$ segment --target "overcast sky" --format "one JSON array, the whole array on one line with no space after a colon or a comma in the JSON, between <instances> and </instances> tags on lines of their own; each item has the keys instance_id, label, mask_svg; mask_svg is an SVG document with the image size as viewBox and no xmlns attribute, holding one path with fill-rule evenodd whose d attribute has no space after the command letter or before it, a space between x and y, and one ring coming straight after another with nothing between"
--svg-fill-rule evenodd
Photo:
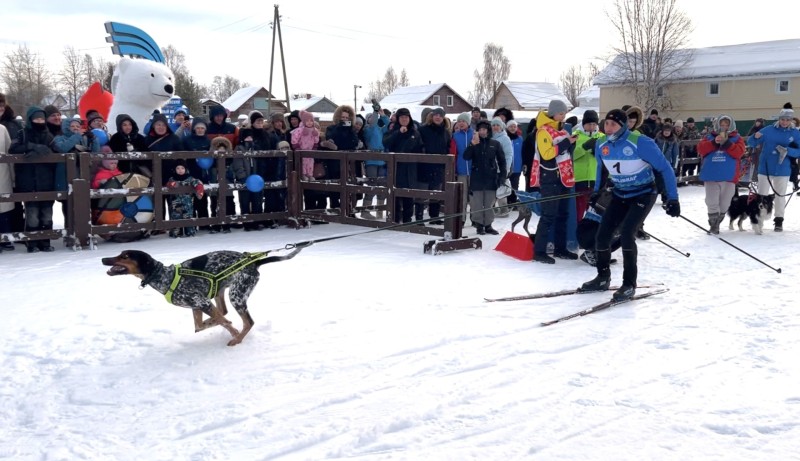
<instances>
[{"instance_id":1,"label":"overcast sky","mask_svg":"<svg viewBox=\"0 0 800 461\"><path fill-rule=\"evenodd\" d=\"M610 47L617 42L605 13L614 0L549 2L546 9L541 1L453 2L406 0L398 2L361 2L304 0L282 3L280 9L290 93L310 93L332 97L337 102L353 100L353 85L360 84L359 101L365 96L369 82L381 78L387 67L407 70L411 85L446 82L466 98L473 85L473 70L481 66L483 43L494 42L502 45L512 64L510 80L558 82L560 74L572 65L585 65L594 59L608 55ZM3 20L0 29L0 53L4 54L23 42L43 56L54 73L62 66L61 51L67 44L98 57L113 58L103 25L107 20L127 23L145 30L162 47L171 44L184 54L195 80L210 85L214 75L230 74L253 85L268 86L273 2L238 1L156 1L152 0L33 2L26 0L4 0L0 6ZM733 3L677 0L694 24L689 46L700 47L800 38L800 2ZM273 89L278 96L283 96L280 62L276 61Z\"/></svg>"}]
</instances>

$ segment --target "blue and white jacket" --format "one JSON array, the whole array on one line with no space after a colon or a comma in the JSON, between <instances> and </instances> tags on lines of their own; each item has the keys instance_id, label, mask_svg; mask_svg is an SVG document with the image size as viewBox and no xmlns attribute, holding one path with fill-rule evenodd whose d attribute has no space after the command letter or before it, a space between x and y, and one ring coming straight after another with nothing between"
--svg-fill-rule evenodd
<instances>
[{"instance_id":1,"label":"blue and white jacket","mask_svg":"<svg viewBox=\"0 0 800 461\"><path fill-rule=\"evenodd\" d=\"M456 153L455 151L456 159L456 174L460 176L469 176L471 168L471 160L465 160L463 156L465 150L469 147L474 134L474 130L471 127L464 131L455 131L452 136L452 140L455 145Z\"/></svg>"},{"instance_id":2,"label":"blue and white jacket","mask_svg":"<svg viewBox=\"0 0 800 461\"><path fill-rule=\"evenodd\" d=\"M597 177L601 179L603 166L607 170L614 186L613 191L614 195L623 198L656 193L654 169L663 176L668 200L678 200L678 194L676 181L673 169L652 139L635 132L630 132L627 128L623 128L613 136L609 136L597 144L595 151L597 162ZM595 192L600 191L601 181L597 181L595 185Z\"/></svg>"},{"instance_id":3,"label":"blue and white jacket","mask_svg":"<svg viewBox=\"0 0 800 461\"><path fill-rule=\"evenodd\" d=\"M758 174L773 176L790 176L791 170L791 162L786 160L780 162L780 155L776 148L778 146L782 146L787 148L787 152L786 156L796 158L800 157L800 150L797 145L800 144L800 132L797 128L790 126L786 128L781 128L777 121L774 125L768 126L760 130L761 137L757 140L754 134L748 138L747 145L751 147L755 147L759 145L763 145L761 153L759 157Z\"/></svg>"}]
</instances>

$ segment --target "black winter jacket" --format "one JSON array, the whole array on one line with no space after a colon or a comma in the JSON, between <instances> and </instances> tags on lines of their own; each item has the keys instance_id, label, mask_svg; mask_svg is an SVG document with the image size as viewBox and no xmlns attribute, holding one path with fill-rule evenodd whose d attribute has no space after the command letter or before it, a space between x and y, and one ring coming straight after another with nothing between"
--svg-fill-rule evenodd
<instances>
[{"instance_id":1,"label":"black winter jacket","mask_svg":"<svg viewBox=\"0 0 800 461\"><path fill-rule=\"evenodd\" d=\"M470 191L481 191L496 190L505 179L507 175L507 167L505 159L505 155L501 145L498 141L488 138L480 138L480 143L476 145L470 145L465 151L463 156L465 160L472 160L470 179Z\"/></svg>"}]
</instances>

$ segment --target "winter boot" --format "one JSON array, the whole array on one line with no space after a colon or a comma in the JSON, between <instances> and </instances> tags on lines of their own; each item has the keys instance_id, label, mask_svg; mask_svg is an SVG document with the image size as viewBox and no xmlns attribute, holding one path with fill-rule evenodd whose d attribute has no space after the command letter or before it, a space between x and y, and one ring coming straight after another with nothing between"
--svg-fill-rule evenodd
<instances>
[{"instance_id":1,"label":"winter boot","mask_svg":"<svg viewBox=\"0 0 800 461\"><path fill-rule=\"evenodd\" d=\"M719 218L720 214L718 213L708 213L708 220L710 227L710 233L715 235L719 235L719 226L721 222Z\"/></svg>"},{"instance_id":2,"label":"winter boot","mask_svg":"<svg viewBox=\"0 0 800 461\"><path fill-rule=\"evenodd\" d=\"M782 226L784 218L782 217L775 217L774 220L774 231L778 232L782 232L783 229Z\"/></svg>"},{"instance_id":3,"label":"winter boot","mask_svg":"<svg viewBox=\"0 0 800 461\"><path fill-rule=\"evenodd\" d=\"M583 283L579 290L582 292L605 291L610 287L610 270L606 269L604 270L598 270L598 275L593 279L587 282Z\"/></svg>"},{"instance_id":4,"label":"winter boot","mask_svg":"<svg viewBox=\"0 0 800 461\"><path fill-rule=\"evenodd\" d=\"M548 253L539 253L537 251L533 259L534 262L539 262L547 264L555 264L555 259L547 254Z\"/></svg>"},{"instance_id":5,"label":"winter boot","mask_svg":"<svg viewBox=\"0 0 800 461\"><path fill-rule=\"evenodd\" d=\"M479 235L485 235L486 233L485 228L484 226L480 224L476 224L476 228L478 236Z\"/></svg>"},{"instance_id":6,"label":"winter boot","mask_svg":"<svg viewBox=\"0 0 800 461\"><path fill-rule=\"evenodd\" d=\"M650 235L644 231L643 227L640 227L637 231L635 237L640 240L648 240L650 239Z\"/></svg>"},{"instance_id":7,"label":"winter boot","mask_svg":"<svg viewBox=\"0 0 800 461\"><path fill-rule=\"evenodd\" d=\"M486 226L485 225L484 231L486 234L495 235L499 235L499 232L496 230L490 225Z\"/></svg>"},{"instance_id":8,"label":"winter boot","mask_svg":"<svg viewBox=\"0 0 800 461\"><path fill-rule=\"evenodd\" d=\"M612 296L613 301L623 301L631 299L635 294L635 286L623 283L618 290L616 290Z\"/></svg>"},{"instance_id":9,"label":"winter boot","mask_svg":"<svg viewBox=\"0 0 800 461\"><path fill-rule=\"evenodd\" d=\"M577 260L578 258L578 254L576 253L571 252L567 249L563 249L561 250L554 250L553 255L556 258L570 260Z\"/></svg>"}]
</instances>

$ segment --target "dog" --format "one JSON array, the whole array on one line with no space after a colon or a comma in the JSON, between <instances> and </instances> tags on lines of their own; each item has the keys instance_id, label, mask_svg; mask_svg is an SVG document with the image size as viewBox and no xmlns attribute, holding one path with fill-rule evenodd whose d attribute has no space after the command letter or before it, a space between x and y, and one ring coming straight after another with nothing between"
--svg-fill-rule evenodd
<instances>
[{"instance_id":1,"label":"dog","mask_svg":"<svg viewBox=\"0 0 800 461\"><path fill-rule=\"evenodd\" d=\"M739 231L744 231L742 224L745 219L749 217L754 232L758 235L762 235L764 222L772 215L773 210L774 194L767 195L751 194L739 196L738 189L731 201L727 214L730 218L729 229L734 231L734 220L738 220L738 227Z\"/></svg>"},{"instance_id":2,"label":"dog","mask_svg":"<svg viewBox=\"0 0 800 461\"><path fill-rule=\"evenodd\" d=\"M532 193L520 191L516 191L517 197L519 201L514 203L508 204L509 209L512 211L516 210L518 213L517 218L512 222L511 231L513 234L515 226L519 223L523 221L523 228L530 239L534 239L534 235L529 232L528 226L533 214L533 203L528 203L540 199L539 196Z\"/></svg>"},{"instance_id":3,"label":"dog","mask_svg":"<svg viewBox=\"0 0 800 461\"><path fill-rule=\"evenodd\" d=\"M133 275L141 279L141 288L149 285L157 291L165 295L168 302L175 305L192 309L194 319L195 333L216 325L224 327L233 337L228 343L230 347L240 343L254 325L253 320L248 311L247 300L259 280L258 268L264 264L283 261L294 258L304 247L310 246L311 241L295 245L294 250L284 256L266 256L270 252L250 253L243 253L232 251L214 251L174 265L166 266L145 252L136 250L126 250L114 257L102 258L102 264L110 267L107 272L108 276ZM243 324L241 332L236 330L226 318L227 308L223 294L228 290L230 302L242 319ZM204 313L210 317L204 321L202 316Z\"/></svg>"}]
</instances>

